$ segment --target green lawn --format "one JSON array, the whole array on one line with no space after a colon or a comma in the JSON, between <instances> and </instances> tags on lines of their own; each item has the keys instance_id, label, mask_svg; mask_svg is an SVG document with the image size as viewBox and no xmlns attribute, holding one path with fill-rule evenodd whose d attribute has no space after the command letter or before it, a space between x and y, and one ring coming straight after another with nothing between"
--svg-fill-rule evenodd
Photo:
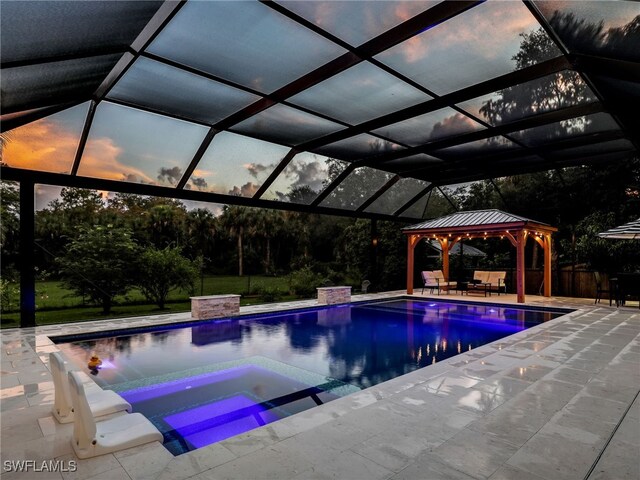
<instances>
[{"instance_id":1,"label":"green lawn","mask_svg":"<svg viewBox=\"0 0 640 480\"><path fill-rule=\"evenodd\" d=\"M99 319L181 312L190 310L189 293L178 291L171 292L165 310L159 310L156 305L148 304L140 292L136 290L131 290L126 297L120 297L116 299L118 303L107 317L102 314L101 308L82 304L82 297L77 296L71 291L65 289L62 283L57 281L36 282L36 321L38 325L74 322ZM262 286L273 288L278 288L286 295L281 298L282 301L295 299L289 295L289 282L288 277L271 277L253 276L249 277L227 276L208 276L204 278L202 294L206 295L219 294L242 294L241 305L251 305L261 303L261 298L256 295L248 295L249 291L254 292L257 286ZM0 322L1 328L10 328L19 326L19 311L7 313L3 313ZM200 281L198 280L194 294L201 295Z\"/></svg>"}]
</instances>

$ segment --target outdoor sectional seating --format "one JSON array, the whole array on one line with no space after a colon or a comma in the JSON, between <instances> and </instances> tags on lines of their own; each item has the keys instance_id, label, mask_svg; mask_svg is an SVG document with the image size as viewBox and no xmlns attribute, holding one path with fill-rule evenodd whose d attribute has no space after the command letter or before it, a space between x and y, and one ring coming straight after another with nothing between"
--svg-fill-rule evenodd
<instances>
[{"instance_id":1,"label":"outdoor sectional seating","mask_svg":"<svg viewBox=\"0 0 640 480\"><path fill-rule=\"evenodd\" d=\"M506 285L505 283L506 271L475 271L473 279L468 285L468 290L477 290L485 292L489 292L506 293Z\"/></svg>"}]
</instances>

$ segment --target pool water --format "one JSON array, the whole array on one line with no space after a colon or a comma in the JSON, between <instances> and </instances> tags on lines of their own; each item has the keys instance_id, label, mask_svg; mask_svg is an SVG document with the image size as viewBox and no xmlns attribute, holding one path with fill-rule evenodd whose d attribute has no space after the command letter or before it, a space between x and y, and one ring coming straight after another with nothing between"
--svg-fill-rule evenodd
<instances>
[{"instance_id":1,"label":"pool water","mask_svg":"<svg viewBox=\"0 0 640 480\"><path fill-rule=\"evenodd\" d=\"M486 304L456 303L396 299L389 301L346 305L191 323L186 325L161 326L99 335L89 334L54 338L65 355L80 369L87 370L88 359L94 352L104 361L94 378L99 385L118 392L157 426L164 436L165 446L175 455L216 442L437 362L565 314L568 310L534 310Z\"/></svg>"}]
</instances>

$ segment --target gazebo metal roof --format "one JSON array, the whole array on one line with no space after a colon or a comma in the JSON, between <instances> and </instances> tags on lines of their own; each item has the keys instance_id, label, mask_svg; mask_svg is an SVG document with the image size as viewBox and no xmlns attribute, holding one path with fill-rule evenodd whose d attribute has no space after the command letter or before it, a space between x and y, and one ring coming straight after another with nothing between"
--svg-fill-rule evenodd
<instances>
[{"instance_id":1,"label":"gazebo metal roof","mask_svg":"<svg viewBox=\"0 0 640 480\"><path fill-rule=\"evenodd\" d=\"M484 227L491 226L495 226L510 225L516 224L538 226L549 226L547 224L495 209L485 209L487 210L465 211L457 212L452 214L409 226L402 230L406 232L417 231L432 229L449 229L452 227L463 228L480 226Z\"/></svg>"},{"instance_id":2,"label":"gazebo metal roof","mask_svg":"<svg viewBox=\"0 0 640 480\"><path fill-rule=\"evenodd\" d=\"M51 1L3 1L0 30L2 132L11 132L2 154L2 178L219 202L379 218L418 220L424 218L430 190L444 185L565 167L615 162L638 154L640 140L635 113L640 110L637 63L640 59L640 3L629 1L450 1L400 2L272 1L256 2L208 1Z\"/></svg>"}]
</instances>

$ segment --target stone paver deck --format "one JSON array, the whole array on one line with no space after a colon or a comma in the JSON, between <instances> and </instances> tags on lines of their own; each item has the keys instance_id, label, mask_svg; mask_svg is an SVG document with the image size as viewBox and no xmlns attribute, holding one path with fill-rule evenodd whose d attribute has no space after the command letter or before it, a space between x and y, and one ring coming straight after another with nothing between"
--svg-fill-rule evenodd
<instances>
[{"instance_id":1,"label":"stone paver deck","mask_svg":"<svg viewBox=\"0 0 640 480\"><path fill-rule=\"evenodd\" d=\"M78 462L70 446L72 426L56 424L50 412L53 401L53 386L48 368L48 353L57 349L48 336L191 320L188 313L2 331L1 420L2 480L17 478L52 479L253 479L489 479L493 480L640 479L640 309L595 306L589 300L527 297L530 304L579 307L578 311L392 380L213 445L174 458L159 442ZM77 472L6 473L4 461L76 460ZM242 308L242 314L314 305L313 300ZM487 301L513 303L514 296L488 297ZM392 296L402 292L360 296L353 300Z\"/></svg>"}]
</instances>

